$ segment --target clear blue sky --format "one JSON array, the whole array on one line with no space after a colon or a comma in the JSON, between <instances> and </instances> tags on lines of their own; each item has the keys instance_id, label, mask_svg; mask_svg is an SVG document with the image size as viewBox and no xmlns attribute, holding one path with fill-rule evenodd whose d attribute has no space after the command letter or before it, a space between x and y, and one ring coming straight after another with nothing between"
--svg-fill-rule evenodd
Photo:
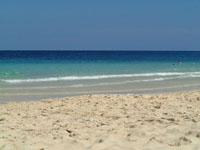
<instances>
[{"instance_id":1,"label":"clear blue sky","mask_svg":"<svg viewBox=\"0 0 200 150\"><path fill-rule=\"evenodd\" d=\"M34 50L44 49L73 50L83 49L96 50L103 50L107 49L112 50L117 50L121 49L128 50L200 50L200 0L30 0L0 0L0 50L18 49L25 50L31 49Z\"/></svg>"}]
</instances>

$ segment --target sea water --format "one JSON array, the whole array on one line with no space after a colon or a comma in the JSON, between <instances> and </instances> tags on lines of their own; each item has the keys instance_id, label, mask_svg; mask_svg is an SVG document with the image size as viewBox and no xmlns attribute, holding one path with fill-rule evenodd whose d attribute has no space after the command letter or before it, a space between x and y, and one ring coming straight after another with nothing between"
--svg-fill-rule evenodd
<instances>
[{"instance_id":1,"label":"sea water","mask_svg":"<svg viewBox=\"0 0 200 150\"><path fill-rule=\"evenodd\" d=\"M171 91L176 91L192 89L200 89L200 52L196 51L0 51L0 104L8 101L35 100L44 98L91 94L124 93L149 93ZM177 63L181 60L181 64Z\"/></svg>"}]
</instances>

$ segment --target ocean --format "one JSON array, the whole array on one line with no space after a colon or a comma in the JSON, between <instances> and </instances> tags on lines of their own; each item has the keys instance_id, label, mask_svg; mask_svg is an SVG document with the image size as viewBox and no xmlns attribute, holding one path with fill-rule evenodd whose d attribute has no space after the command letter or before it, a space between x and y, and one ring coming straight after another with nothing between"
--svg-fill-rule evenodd
<instances>
[{"instance_id":1,"label":"ocean","mask_svg":"<svg viewBox=\"0 0 200 150\"><path fill-rule=\"evenodd\" d=\"M96 94L106 94L137 93L135 94L145 93L168 92L195 89L200 89L200 51L0 51L0 103L5 103L9 101L22 101L35 100L54 97L60 97L77 95ZM181 60L181 64L177 63Z\"/></svg>"}]
</instances>

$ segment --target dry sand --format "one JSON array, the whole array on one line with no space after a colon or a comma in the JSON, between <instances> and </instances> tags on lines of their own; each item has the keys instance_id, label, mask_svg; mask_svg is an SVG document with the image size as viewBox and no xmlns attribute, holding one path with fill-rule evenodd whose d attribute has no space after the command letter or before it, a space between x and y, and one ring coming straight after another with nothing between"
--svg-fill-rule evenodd
<instances>
[{"instance_id":1,"label":"dry sand","mask_svg":"<svg viewBox=\"0 0 200 150\"><path fill-rule=\"evenodd\" d=\"M26 102L13 102L0 105L0 150L87 150L172 150L200 150L200 91L188 91L182 92L159 94L137 95L93 95L54 99L50 99L38 101Z\"/></svg>"}]
</instances>

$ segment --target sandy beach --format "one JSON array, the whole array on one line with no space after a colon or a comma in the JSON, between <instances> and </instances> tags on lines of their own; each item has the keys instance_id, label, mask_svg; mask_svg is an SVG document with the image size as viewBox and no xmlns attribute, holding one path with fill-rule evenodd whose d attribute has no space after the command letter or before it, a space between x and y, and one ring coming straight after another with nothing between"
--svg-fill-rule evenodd
<instances>
[{"instance_id":1,"label":"sandy beach","mask_svg":"<svg viewBox=\"0 0 200 150\"><path fill-rule=\"evenodd\" d=\"M12 102L0 105L0 150L87 150L161 150L200 150L200 91L188 91L182 92L156 94L134 95L130 94L120 95L91 95L42 100L38 101L24 102Z\"/></svg>"}]
</instances>

